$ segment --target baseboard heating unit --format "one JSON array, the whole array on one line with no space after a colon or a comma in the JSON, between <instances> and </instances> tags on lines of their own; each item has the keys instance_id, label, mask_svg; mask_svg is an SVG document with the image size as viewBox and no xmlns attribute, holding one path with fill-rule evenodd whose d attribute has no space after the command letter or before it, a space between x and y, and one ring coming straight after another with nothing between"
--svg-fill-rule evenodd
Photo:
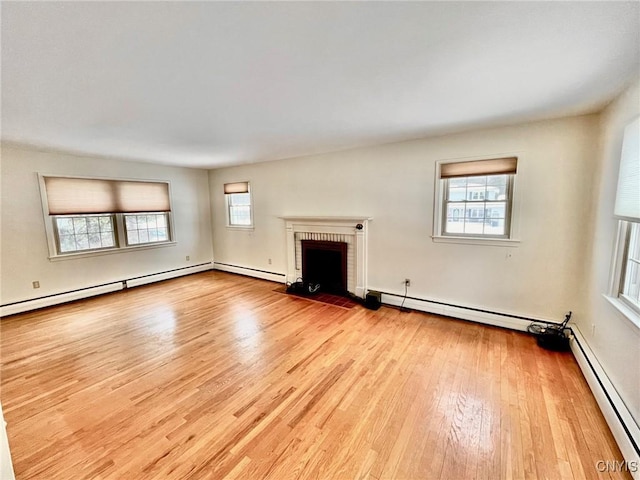
<instances>
[{"instance_id":1,"label":"baseboard heating unit","mask_svg":"<svg viewBox=\"0 0 640 480\"><path fill-rule=\"evenodd\" d=\"M124 289L177 277L200 272L212 269L212 261L206 263L165 271L147 275L120 280L108 283L60 293L43 296L38 298L21 301L0 305L0 317L2 317L37 309L81 299L117 291Z\"/></svg>"},{"instance_id":2,"label":"baseboard heating unit","mask_svg":"<svg viewBox=\"0 0 640 480\"><path fill-rule=\"evenodd\" d=\"M573 336L571 343L571 349L581 370L622 453L629 471L634 479L640 480L640 428L633 418L630 412L608 378L577 326L573 325L571 329Z\"/></svg>"}]
</instances>

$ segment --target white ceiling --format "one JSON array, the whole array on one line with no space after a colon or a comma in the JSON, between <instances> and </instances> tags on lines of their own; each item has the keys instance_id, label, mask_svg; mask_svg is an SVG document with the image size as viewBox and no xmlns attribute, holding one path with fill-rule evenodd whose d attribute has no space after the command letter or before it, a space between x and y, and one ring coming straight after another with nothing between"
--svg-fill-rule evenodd
<instances>
[{"instance_id":1,"label":"white ceiling","mask_svg":"<svg viewBox=\"0 0 640 480\"><path fill-rule=\"evenodd\" d=\"M264 2L2 2L2 140L44 147L175 165L209 167L286 158L476 128L598 111L640 73L640 2L629 2L312 2L288 3Z\"/></svg>"}]
</instances>

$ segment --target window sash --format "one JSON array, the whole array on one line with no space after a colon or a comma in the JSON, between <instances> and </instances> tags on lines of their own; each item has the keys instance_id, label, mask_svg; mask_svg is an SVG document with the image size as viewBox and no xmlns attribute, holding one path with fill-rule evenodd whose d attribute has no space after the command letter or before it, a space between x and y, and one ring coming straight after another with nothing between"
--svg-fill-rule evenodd
<instances>
[{"instance_id":1,"label":"window sash","mask_svg":"<svg viewBox=\"0 0 640 480\"><path fill-rule=\"evenodd\" d=\"M82 253L95 251L117 249L118 247L118 241L116 223L114 215L67 215L63 216L53 216L52 219L56 249L58 255L67 255L77 253ZM109 218L110 222L110 230L101 228L102 222L98 222L98 231L89 232L88 219L101 219ZM59 220L69 219L72 224L73 233L68 234L61 231L61 226ZM73 241L78 248L68 249L63 245L64 237L73 237ZM78 220L83 219L87 228L87 232L77 231ZM100 246L92 247L92 236L98 235L100 238ZM86 248L79 247L79 241L86 236L87 244ZM103 245L105 239L102 235L110 237L111 245Z\"/></svg>"},{"instance_id":2,"label":"window sash","mask_svg":"<svg viewBox=\"0 0 640 480\"><path fill-rule=\"evenodd\" d=\"M171 241L171 233L168 213L139 212L135 214L124 214L123 217L125 240L127 246L147 245L152 244L163 243ZM135 228L129 228L134 226L135 223Z\"/></svg>"},{"instance_id":3,"label":"window sash","mask_svg":"<svg viewBox=\"0 0 640 480\"><path fill-rule=\"evenodd\" d=\"M621 262L622 264L618 296L624 303L635 311L640 315L640 223L636 222L627 222L626 232L622 258Z\"/></svg>"},{"instance_id":4,"label":"window sash","mask_svg":"<svg viewBox=\"0 0 640 480\"><path fill-rule=\"evenodd\" d=\"M253 223L252 212L252 200L248 182L240 182L236 184L225 184L225 196L227 211L227 226L232 227L252 227ZM246 188L243 188L242 191L233 191L229 194L227 190L235 190L233 189L227 189L228 185L241 185L245 186L246 183Z\"/></svg>"},{"instance_id":5,"label":"window sash","mask_svg":"<svg viewBox=\"0 0 640 480\"><path fill-rule=\"evenodd\" d=\"M454 200L450 199L450 179L455 177L444 178L440 180L442 183L442 204L440 233L442 236L457 237L507 239L511 237L511 226L512 198L514 175L507 175L505 186L505 200L489 199L486 198L486 189L482 200L478 194L478 199L468 199L466 194L464 199ZM464 208L461 218L464 231L468 220L483 218L483 223L482 232L450 232L447 228L448 212L450 204L461 204ZM504 231L500 234L485 233L485 226L488 219L492 224L494 220L504 220ZM500 204L504 205L504 218L498 217L486 216L487 204ZM483 217L474 216L474 210L481 207L483 211ZM471 215L467 216L467 211L471 211ZM476 177L473 175L467 178Z\"/></svg>"}]
</instances>

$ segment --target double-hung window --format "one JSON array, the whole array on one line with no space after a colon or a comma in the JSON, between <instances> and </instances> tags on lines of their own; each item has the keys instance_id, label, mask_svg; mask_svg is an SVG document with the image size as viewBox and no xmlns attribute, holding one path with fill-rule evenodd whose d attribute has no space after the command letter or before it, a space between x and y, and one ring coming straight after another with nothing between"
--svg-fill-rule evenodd
<instances>
[{"instance_id":1,"label":"double-hung window","mask_svg":"<svg viewBox=\"0 0 640 480\"><path fill-rule=\"evenodd\" d=\"M461 237L487 239L511 239L511 226L514 180L517 169L517 157L495 159L442 163L438 164L436 210L435 214L434 237Z\"/></svg>"},{"instance_id":2,"label":"double-hung window","mask_svg":"<svg viewBox=\"0 0 640 480\"><path fill-rule=\"evenodd\" d=\"M73 254L88 253L157 244L171 243L172 239L169 187L168 182L103 179L50 176L41 176L41 185L45 215L45 222L51 258Z\"/></svg>"},{"instance_id":3,"label":"double-hung window","mask_svg":"<svg viewBox=\"0 0 640 480\"><path fill-rule=\"evenodd\" d=\"M614 214L619 221L619 238L614 267L614 274L611 297L616 298L631 312L630 317L640 327L640 117L627 126L624 133Z\"/></svg>"},{"instance_id":4,"label":"double-hung window","mask_svg":"<svg viewBox=\"0 0 640 480\"><path fill-rule=\"evenodd\" d=\"M227 226L232 227L237 227L252 228L253 222L251 196L249 182L224 183L224 189L227 214Z\"/></svg>"}]
</instances>

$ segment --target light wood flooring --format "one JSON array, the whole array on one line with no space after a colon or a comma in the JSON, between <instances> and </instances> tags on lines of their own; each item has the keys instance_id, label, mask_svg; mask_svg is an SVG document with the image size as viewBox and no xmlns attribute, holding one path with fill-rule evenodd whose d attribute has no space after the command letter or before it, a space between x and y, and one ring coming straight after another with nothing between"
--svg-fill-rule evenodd
<instances>
[{"instance_id":1,"label":"light wood flooring","mask_svg":"<svg viewBox=\"0 0 640 480\"><path fill-rule=\"evenodd\" d=\"M572 354L544 351L526 334L415 312L406 313L387 306L373 312L359 306L347 309L273 292L277 284L219 272L204 273L2 319L1 328L1 395L17 479L275 479L556 479L630 478L626 473L598 474L596 461L623 459Z\"/></svg>"}]
</instances>

